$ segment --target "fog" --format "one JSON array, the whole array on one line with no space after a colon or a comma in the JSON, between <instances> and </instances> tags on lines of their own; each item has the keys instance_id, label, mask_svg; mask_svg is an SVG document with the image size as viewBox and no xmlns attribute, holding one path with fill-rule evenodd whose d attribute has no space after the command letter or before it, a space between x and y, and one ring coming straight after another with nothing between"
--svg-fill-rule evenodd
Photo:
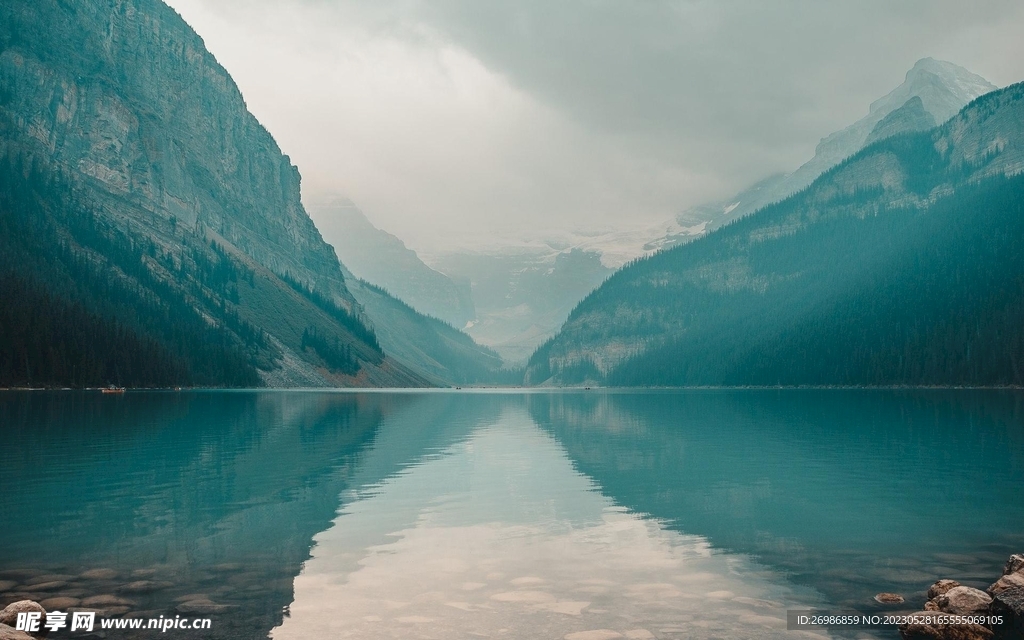
<instances>
[{"instance_id":1,"label":"fog","mask_svg":"<svg viewBox=\"0 0 1024 640\"><path fill-rule=\"evenodd\" d=\"M1024 80L1024 5L1016 0L978 4L954 1L830 2L543 1L417 0L170 0L236 80L249 106L301 171L305 194L341 193L354 200L373 222L426 253L537 234L648 227L691 205L728 195L769 174L793 169L811 156L819 139L865 115L869 103L898 85L917 59L929 56L959 64L1000 86Z\"/></svg>"}]
</instances>

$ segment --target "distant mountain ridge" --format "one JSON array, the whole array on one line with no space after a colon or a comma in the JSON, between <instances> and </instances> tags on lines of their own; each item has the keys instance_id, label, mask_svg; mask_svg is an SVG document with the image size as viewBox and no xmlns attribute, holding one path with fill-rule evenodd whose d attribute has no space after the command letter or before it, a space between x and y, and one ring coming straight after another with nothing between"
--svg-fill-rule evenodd
<instances>
[{"instance_id":1,"label":"distant mountain ridge","mask_svg":"<svg viewBox=\"0 0 1024 640\"><path fill-rule=\"evenodd\" d=\"M444 254L435 257L437 268L471 282L477 318L466 330L474 339L498 352L509 364L521 366L538 345L555 333L574 305L613 272L604 265L597 253L576 248L558 249L548 246L527 246Z\"/></svg>"},{"instance_id":2,"label":"distant mountain ridge","mask_svg":"<svg viewBox=\"0 0 1024 640\"><path fill-rule=\"evenodd\" d=\"M856 122L823 138L816 147L815 156L791 173L772 176L729 199L688 209L677 216L679 223L687 226L706 221L706 230L712 230L789 196L805 188L824 172L858 151L866 145L879 139L883 132L875 132L885 119L884 136L921 129L943 123L974 99L997 88L982 77L952 63L923 57L907 72L904 82L887 94L871 103L868 114ZM919 113L909 120L909 112L902 112L895 118L887 120L890 115L905 108L915 98L919 99L924 112L935 121L928 127L921 126L927 117ZM692 240L693 234L680 234L657 241L658 248Z\"/></svg>"},{"instance_id":3,"label":"distant mountain ridge","mask_svg":"<svg viewBox=\"0 0 1024 640\"><path fill-rule=\"evenodd\" d=\"M919 384L1024 385L1024 196L1024 87L1022 83L978 97L946 123L929 131L904 133L877 141L822 175L808 189L688 244L637 261L616 273L573 311L562 330L531 357L526 379L533 384L609 383L626 385L807 384Z\"/></svg>"},{"instance_id":4,"label":"distant mountain ridge","mask_svg":"<svg viewBox=\"0 0 1024 640\"><path fill-rule=\"evenodd\" d=\"M397 237L374 226L352 201L346 198L322 196L314 199L307 199L306 205L327 240L332 243L342 263L358 277L385 289L421 313L444 320L459 329L476 318L469 283L460 285L444 274L433 269L426 264Z\"/></svg>"}]
</instances>

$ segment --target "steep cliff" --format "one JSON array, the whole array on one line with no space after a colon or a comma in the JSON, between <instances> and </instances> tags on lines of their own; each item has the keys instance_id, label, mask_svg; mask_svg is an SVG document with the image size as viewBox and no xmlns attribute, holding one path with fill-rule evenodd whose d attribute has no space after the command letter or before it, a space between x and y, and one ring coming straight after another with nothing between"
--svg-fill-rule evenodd
<instances>
[{"instance_id":1,"label":"steep cliff","mask_svg":"<svg viewBox=\"0 0 1024 640\"><path fill-rule=\"evenodd\" d=\"M363 312L347 289L338 259L301 206L298 171L251 113L230 76L205 48L201 39L171 8L156 0L14 0L0 5L0 159L11 176L44 176L44 186L16 196L17 202L37 202L27 210L47 212L37 223L54 232L54 242L70 248L79 283L61 293L73 304L85 289L83 282L104 275L164 309L181 308L224 333L232 351L247 358L265 383L279 385L419 385L427 381L383 355ZM127 313L110 318L146 337L168 345L173 330L124 319ZM90 234L114 240L123 249L113 261ZM45 245L24 246L28 260L47 258ZM98 299L89 312L101 319L109 314ZM11 265L27 279L35 277L29 265ZM86 211L92 224L86 234L77 222Z\"/></svg>"},{"instance_id":2,"label":"steep cliff","mask_svg":"<svg viewBox=\"0 0 1024 640\"><path fill-rule=\"evenodd\" d=\"M277 274L287 272L331 290L340 301L350 304L335 257L303 209L299 197L299 172L249 111L229 74L205 48L202 39L171 9L157 0L15 2L5 2L0 19L4 27L0 57L4 135L0 154L30 154L37 160L64 169L103 202L103 213L149 236L165 236L165 222L174 220L180 230L210 230Z\"/></svg>"}]
</instances>

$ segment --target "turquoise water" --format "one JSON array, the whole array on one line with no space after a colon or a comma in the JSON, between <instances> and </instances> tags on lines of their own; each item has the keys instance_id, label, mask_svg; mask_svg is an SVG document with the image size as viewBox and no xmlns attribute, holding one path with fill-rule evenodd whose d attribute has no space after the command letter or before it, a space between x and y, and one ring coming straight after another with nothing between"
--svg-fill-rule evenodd
<instances>
[{"instance_id":1,"label":"turquoise water","mask_svg":"<svg viewBox=\"0 0 1024 640\"><path fill-rule=\"evenodd\" d=\"M1007 555L1024 548L1024 396L1014 392L945 391L707 391L490 393L138 392L113 397L81 392L0 393L0 489L0 599L67 597L62 606L97 595L115 595L121 602L94 606L104 616L210 615L210 632L175 632L194 638L614 638L794 638L803 634L785 631L786 608L881 610L870 598L881 590L903 593L909 610L921 607L928 584L942 576L983 588L997 576Z\"/></svg>"}]
</instances>

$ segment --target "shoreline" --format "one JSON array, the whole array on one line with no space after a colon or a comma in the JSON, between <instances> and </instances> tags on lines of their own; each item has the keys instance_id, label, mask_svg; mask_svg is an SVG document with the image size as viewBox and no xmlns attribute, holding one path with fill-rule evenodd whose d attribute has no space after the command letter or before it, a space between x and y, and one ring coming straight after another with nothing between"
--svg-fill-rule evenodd
<instances>
[{"instance_id":1,"label":"shoreline","mask_svg":"<svg viewBox=\"0 0 1024 640\"><path fill-rule=\"evenodd\" d=\"M778 385L714 385L623 387L593 385L589 386L514 386L487 385L483 386L461 385L462 386L434 387L185 387L123 387L124 392L157 391L179 392L190 391L243 391L366 392L410 392L503 391L536 392L585 391L622 392L653 391L699 391L703 390L724 391L791 391L810 390L865 391L1024 391L1024 385ZM0 387L0 392L27 392L50 391L91 392L102 391L108 387L44 387Z\"/></svg>"}]
</instances>

